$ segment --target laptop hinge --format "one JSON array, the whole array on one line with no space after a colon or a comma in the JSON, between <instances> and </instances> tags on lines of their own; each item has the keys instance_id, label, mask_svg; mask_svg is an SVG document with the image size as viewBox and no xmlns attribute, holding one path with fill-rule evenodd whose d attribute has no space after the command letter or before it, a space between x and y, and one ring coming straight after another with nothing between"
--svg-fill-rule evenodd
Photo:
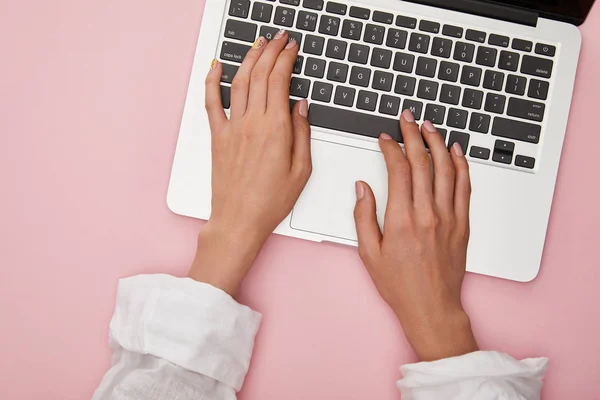
<instances>
[{"instance_id":1,"label":"laptop hinge","mask_svg":"<svg viewBox=\"0 0 600 400\"><path fill-rule=\"evenodd\" d=\"M454 0L450 1L446 0L404 0L410 2L442 8L454 11L464 12L481 16L493 18L534 27L537 26L537 21L539 16L538 12L518 7L491 2L478 0Z\"/></svg>"}]
</instances>

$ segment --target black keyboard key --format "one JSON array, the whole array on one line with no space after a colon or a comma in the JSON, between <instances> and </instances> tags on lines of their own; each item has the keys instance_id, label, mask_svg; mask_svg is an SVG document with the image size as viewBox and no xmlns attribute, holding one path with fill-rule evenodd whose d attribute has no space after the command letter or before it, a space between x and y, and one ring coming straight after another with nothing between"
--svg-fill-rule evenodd
<instances>
[{"instance_id":1,"label":"black keyboard key","mask_svg":"<svg viewBox=\"0 0 600 400\"><path fill-rule=\"evenodd\" d=\"M328 70L327 79L336 82L345 83L347 78L348 70L348 65L340 63L334 62L330 62Z\"/></svg>"},{"instance_id":2,"label":"black keyboard key","mask_svg":"<svg viewBox=\"0 0 600 400\"><path fill-rule=\"evenodd\" d=\"M546 56L552 57L555 55L556 51L556 47L555 46L547 45L548 44L537 43L535 49L535 53L538 54Z\"/></svg>"},{"instance_id":3,"label":"black keyboard key","mask_svg":"<svg viewBox=\"0 0 600 400\"><path fill-rule=\"evenodd\" d=\"M447 130L442 128L439 128L438 126L437 130L440 135L445 143L446 141L447 134ZM426 148L429 148L427 144L426 143Z\"/></svg>"},{"instance_id":4,"label":"black keyboard key","mask_svg":"<svg viewBox=\"0 0 600 400\"><path fill-rule=\"evenodd\" d=\"M512 154L510 154L498 151L494 151L492 158L493 161L496 162L509 165L512 163Z\"/></svg>"},{"instance_id":5,"label":"black keyboard key","mask_svg":"<svg viewBox=\"0 0 600 400\"><path fill-rule=\"evenodd\" d=\"M411 34L409 46L409 50L418 53L427 54L429 50L430 36L416 32Z\"/></svg>"},{"instance_id":6,"label":"black keyboard key","mask_svg":"<svg viewBox=\"0 0 600 400\"><path fill-rule=\"evenodd\" d=\"M324 42L325 42L324 38L318 36L310 35L306 35L305 41L303 49L304 53L316 55L320 56L323 52Z\"/></svg>"},{"instance_id":7,"label":"black keyboard key","mask_svg":"<svg viewBox=\"0 0 600 400\"><path fill-rule=\"evenodd\" d=\"M275 15L273 20L273 24L288 27L294 26L293 25L296 10L291 8L286 7L278 6L275 11Z\"/></svg>"},{"instance_id":8,"label":"black keyboard key","mask_svg":"<svg viewBox=\"0 0 600 400\"><path fill-rule=\"evenodd\" d=\"M450 134L448 145L448 149L451 149L454 144L455 143L459 143L463 152L463 154L467 154L468 146L470 138L470 134L455 131L451 131Z\"/></svg>"},{"instance_id":9,"label":"black keyboard key","mask_svg":"<svg viewBox=\"0 0 600 400\"><path fill-rule=\"evenodd\" d=\"M325 102L330 102L332 96L333 90L333 86L332 84L316 81L314 84L311 97L314 100Z\"/></svg>"},{"instance_id":10,"label":"black keyboard key","mask_svg":"<svg viewBox=\"0 0 600 400\"><path fill-rule=\"evenodd\" d=\"M507 36L492 34L490 34L488 42L488 44L495 46L504 47L508 47L510 42L510 40Z\"/></svg>"},{"instance_id":11,"label":"black keyboard key","mask_svg":"<svg viewBox=\"0 0 600 400\"><path fill-rule=\"evenodd\" d=\"M231 92L231 88L228 86L221 85L220 87L220 91L222 103L224 109L229 109L230 107Z\"/></svg>"},{"instance_id":12,"label":"black keyboard key","mask_svg":"<svg viewBox=\"0 0 600 400\"><path fill-rule=\"evenodd\" d=\"M524 77L513 75L508 75L507 82L505 90L507 93L519 95L525 95L525 90L527 79Z\"/></svg>"},{"instance_id":13,"label":"black keyboard key","mask_svg":"<svg viewBox=\"0 0 600 400\"><path fill-rule=\"evenodd\" d=\"M441 80L453 82L457 82L459 74L460 66L459 64L443 61L440 65L439 73L438 74L438 78Z\"/></svg>"},{"instance_id":14,"label":"black keyboard key","mask_svg":"<svg viewBox=\"0 0 600 400\"><path fill-rule=\"evenodd\" d=\"M368 87L369 86L371 71L370 69L354 66L353 66L351 70L349 83L353 85L364 87Z\"/></svg>"},{"instance_id":15,"label":"black keyboard key","mask_svg":"<svg viewBox=\"0 0 600 400\"><path fill-rule=\"evenodd\" d=\"M299 55L298 55L294 64L293 71L294 74L301 74L303 65L304 57Z\"/></svg>"},{"instance_id":16,"label":"black keyboard key","mask_svg":"<svg viewBox=\"0 0 600 400\"><path fill-rule=\"evenodd\" d=\"M370 10L365 8L353 6L351 7L350 8L349 15L354 18L356 18L368 20L370 17Z\"/></svg>"},{"instance_id":17,"label":"black keyboard key","mask_svg":"<svg viewBox=\"0 0 600 400\"><path fill-rule=\"evenodd\" d=\"M229 15L242 18L247 18L249 14L250 8L250 0L232 0L230 6L229 11Z\"/></svg>"},{"instance_id":18,"label":"black keyboard key","mask_svg":"<svg viewBox=\"0 0 600 400\"><path fill-rule=\"evenodd\" d=\"M390 13L383 12L379 11L374 11L373 14L373 21L388 24L392 24L394 19L394 16Z\"/></svg>"},{"instance_id":19,"label":"black keyboard key","mask_svg":"<svg viewBox=\"0 0 600 400\"><path fill-rule=\"evenodd\" d=\"M392 51L386 49L378 48L374 48L371 59L371 65L377 67L387 69L390 67L392 58Z\"/></svg>"},{"instance_id":20,"label":"black keyboard key","mask_svg":"<svg viewBox=\"0 0 600 400\"><path fill-rule=\"evenodd\" d=\"M371 111L375 111L378 97L378 94L370 91L360 90L358 95L357 104L357 108L364 110Z\"/></svg>"},{"instance_id":21,"label":"black keyboard key","mask_svg":"<svg viewBox=\"0 0 600 400\"><path fill-rule=\"evenodd\" d=\"M380 71L375 71L373 77L372 88L374 89L386 91L391 91L392 86L394 77L391 73Z\"/></svg>"},{"instance_id":22,"label":"black keyboard key","mask_svg":"<svg viewBox=\"0 0 600 400\"><path fill-rule=\"evenodd\" d=\"M416 85L416 80L415 78L403 75L398 75L396 79L396 83L394 89L395 93L411 97L414 96L415 89Z\"/></svg>"},{"instance_id":23,"label":"black keyboard key","mask_svg":"<svg viewBox=\"0 0 600 400\"><path fill-rule=\"evenodd\" d=\"M340 24L340 18L326 15L322 15L319 26L319 33L335 36L337 36L339 30Z\"/></svg>"},{"instance_id":24,"label":"black keyboard key","mask_svg":"<svg viewBox=\"0 0 600 400\"><path fill-rule=\"evenodd\" d=\"M541 103L531 101L518 98L511 98L508 103L507 114L510 116L517 117L534 121L539 122L543 121L545 110L545 105Z\"/></svg>"},{"instance_id":25,"label":"black keyboard key","mask_svg":"<svg viewBox=\"0 0 600 400\"><path fill-rule=\"evenodd\" d=\"M420 30L423 31L432 33L436 34L440 32L440 24L438 23L425 20L421 20L419 27Z\"/></svg>"},{"instance_id":26,"label":"black keyboard key","mask_svg":"<svg viewBox=\"0 0 600 400\"><path fill-rule=\"evenodd\" d=\"M461 83L472 86L479 86L481 81L482 69L475 67L468 66L464 66L461 77Z\"/></svg>"},{"instance_id":27,"label":"black keyboard key","mask_svg":"<svg viewBox=\"0 0 600 400\"><path fill-rule=\"evenodd\" d=\"M298 101L298 100L290 98L289 100L289 104L290 112L291 112Z\"/></svg>"},{"instance_id":28,"label":"black keyboard key","mask_svg":"<svg viewBox=\"0 0 600 400\"><path fill-rule=\"evenodd\" d=\"M416 27L417 21L415 18L398 15L395 22L397 26L411 29L415 29Z\"/></svg>"},{"instance_id":29,"label":"black keyboard key","mask_svg":"<svg viewBox=\"0 0 600 400\"><path fill-rule=\"evenodd\" d=\"M470 122L469 126L469 130L480 133L486 134L489 132L489 128L491 123L491 118L489 115L477 113L472 113Z\"/></svg>"},{"instance_id":30,"label":"black keyboard key","mask_svg":"<svg viewBox=\"0 0 600 400\"><path fill-rule=\"evenodd\" d=\"M353 106L356 90L353 88L341 86L337 86L335 93L334 102L335 104L349 107Z\"/></svg>"},{"instance_id":31,"label":"black keyboard key","mask_svg":"<svg viewBox=\"0 0 600 400\"><path fill-rule=\"evenodd\" d=\"M512 47L513 49L527 52L531 52L533 48L533 42L516 38L512 40Z\"/></svg>"},{"instance_id":32,"label":"black keyboard key","mask_svg":"<svg viewBox=\"0 0 600 400\"><path fill-rule=\"evenodd\" d=\"M500 55L499 63L498 64L498 68L501 69L516 72L518 68L518 66L520 55L517 53L506 51L502 51Z\"/></svg>"},{"instance_id":33,"label":"black keyboard key","mask_svg":"<svg viewBox=\"0 0 600 400\"><path fill-rule=\"evenodd\" d=\"M385 29L383 26L371 24L366 24L366 26L363 40L368 43L378 44L378 45L383 43L383 40Z\"/></svg>"},{"instance_id":34,"label":"black keyboard key","mask_svg":"<svg viewBox=\"0 0 600 400\"><path fill-rule=\"evenodd\" d=\"M397 52L394 59L393 69L396 71L408 73L412 73L414 65L415 57L414 55L405 53Z\"/></svg>"},{"instance_id":35,"label":"black keyboard key","mask_svg":"<svg viewBox=\"0 0 600 400\"><path fill-rule=\"evenodd\" d=\"M431 52L433 56L445 58L450 58L452 49L452 40L436 37L433 41Z\"/></svg>"},{"instance_id":36,"label":"black keyboard key","mask_svg":"<svg viewBox=\"0 0 600 400\"><path fill-rule=\"evenodd\" d=\"M482 105L484 93L482 91L470 89L465 89L463 97L462 106L467 108L476 109L480 109Z\"/></svg>"},{"instance_id":37,"label":"black keyboard key","mask_svg":"<svg viewBox=\"0 0 600 400\"><path fill-rule=\"evenodd\" d=\"M223 60L231 61L241 63L250 49L251 47L246 45L225 41L223 41L220 57Z\"/></svg>"},{"instance_id":38,"label":"black keyboard key","mask_svg":"<svg viewBox=\"0 0 600 400\"><path fill-rule=\"evenodd\" d=\"M436 100L439 87L439 85L437 82L424 80L420 80L417 93L417 97L422 99L429 100Z\"/></svg>"},{"instance_id":39,"label":"black keyboard key","mask_svg":"<svg viewBox=\"0 0 600 400\"><path fill-rule=\"evenodd\" d=\"M515 159L515 165L521 167L529 169L533 169L535 166L535 159L531 157L521 155L517 155Z\"/></svg>"},{"instance_id":40,"label":"black keyboard key","mask_svg":"<svg viewBox=\"0 0 600 400\"><path fill-rule=\"evenodd\" d=\"M455 60L470 63L472 63L475 50L475 46L473 44L461 42L457 42L455 46L454 57Z\"/></svg>"},{"instance_id":41,"label":"black keyboard key","mask_svg":"<svg viewBox=\"0 0 600 400\"><path fill-rule=\"evenodd\" d=\"M405 49L408 36L407 31L391 28L390 28L387 35L386 46L398 49Z\"/></svg>"},{"instance_id":42,"label":"black keyboard key","mask_svg":"<svg viewBox=\"0 0 600 400\"><path fill-rule=\"evenodd\" d=\"M302 38L303 35L301 33L292 31L288 31L288 41L292 41L293 40L298 44L298 48L301 48Z\"/></svg>"},{"instance_id":43,"label":"black keyboard key","mask_svg":"<svg viewBox=\"0 0 600 400\"><path fill-rule=\"evenodd\" d=\"M514 143L501 140L496 140L494 146L494 151L498 151L504 153L513 155L514 151L515 145Z\"/></svg>"},{"instance_id":44,"label":"black keyboard key","mask_svg":"<svg viewBox=\"0 0 600 400\"><path fill-rule=\"evenodd\" d=\"M325 52L326 57L334 58L341 60L345 59L346 52L347 46L347 42L334 39L329 39L327 45L326 54Z\"/></svg>"},{"instance_id":45,"label":"black keyboard key","mask_svg":"<svg viewBox=\"0 0 600 400\"><path fill-rule=\"evenodd\" d=\"M304 73L307 76L321 78L324 76L325 72L326 61L322 59L312 58L314 57L308 57L306 61Z\"/></svg>"},{"instance_id":46,"label":"black keyboard key","mask_svg":"<svg viewBox=\"0 0 600 400\"><path fill-rule=\"evenodd\" d=\"M273 7L271 4L267 4L258 2L255 2L252 9L251 19L257 21L270 23Z\"/></svg>"},{"instance_id":47,"label":"black keyboard key","mask_svg":"<svg viewBox=\"0 0 600 400\"><path fill-rule=\"evenodd\" d=\"M432 104L427 104L423 120L428 120L434 124L439 125L443 124L445 119L446 107L440 105Z\"/></svg>"},{"instance_id":48,"label":"black keyboard key","mask_svg":"<svg viewBox=\"0 0 600 400\"><path fill-rule=\"evenodd\" d=\"M324 2L323 0L304 0L303 3L303 7L306 8L310 9L319 10L319 11L323 10Z\"/></svg>"},{"instance_id":49,"label":"black keyboard key","mask_svg":"<svg viewBox=\"0 0 600 400\"><path fill-rule=\"evenodd\" d=\"M349 61L361 64L367 64L370 50L369 46L353 43L350 47L348 58Z\"/></svg>"},{"instance_id":50,"label":"black keyboard key","mask_svg":"<svg viewBox=\"0 0 600 400\"><path fill-rule=\"evenodd\" d=\"M454 108L450 108L447 122L447 126L462 129L466 128L468 115L467 111Z\"/></svg>"},{"instance_id":51,"label":"black keyboard key","mask_svg":"<svg viewBox=\"0 0 600 400\"><path fill-rule=\"evenodd\" d=\"M437 66L437 60L425 57L419 57L417 62L416 73L418 75L433 78L435 74Z\"/></svg>"},{"instance_id":52,"label":"black keyboard key","mask_svg":"<svg viewBox=\"0 0 600 400\"><path fill-rule=\"evenodd\" d=\"M342 27L341 36L344 38L356 40L360 40L361 38L363 23L358 21L345 20Z\"/></svg>"},{"instance_id":53,"label":"black keyboard key","mask_svg":"<svg viewBox=\"0 0 600 400\"><path fill-rule=\"evenodd\" d=\"M347 5L341 3L337 3L329 1L326 6L326 11L329 13L341 15L345 15L347 11Z\"/></svg>"},{"instance_id":54,"label":"black keyboard key","mask_svg":"<svg viewBox=\"0 0 600 400\"><path fill-rule=\"evenodd\" d=\"M300 4L300 0L280 0L280 3L288 5L297 6Z\"/></svg>"},{"instance_id":55,"label":"black keyboard key","mask_svg":"<svg viewBox=\"0 0 600 400\"><path fill-rule=\"evenodd\" d=\"M318 15L315 13L302 10L299 12L297 21L296 28L307 31L315 31L317 25Z\"/></svg>"},{"instance_id":56,"label":"black keyboard key","mask_svg":"<svg viewBox=\"0 0 600 400\"><path fill-rule=\"evenodd\" d=\"M477 51L476 64L491 67L495 66L497 55L497 50L489 47L480 46Z\"/></svg>"},{"instance_id":57,"label":"black keyboard key","mask_svg":"<svg viewBox=\"0 0 600 400\"><path fill-rule=\"evenodd\" d=\"M504 111L506 100L506 96L490 93L489 92L486 98L485 109L486 111L495 113L502 114Z\"/></svg>"},{"instance_id":58,"label":"black keyboard key","mask_svg":"<svg viewBox=\"0 0 600 400\"><path fill-rule=\"evenodd\" d=\"M489 160L490 156L490 149L485 148L476 146L472 146L469 155L473 158L485 160Z\"/></svg>"},{"instance_id":59,"label":"black keyboard key","mask_svg":"<svg viewBox=\"0 0 600 400\"><path fill-rule=\"evenodd\" d=\"M264 37L269 41L271 41L275 35L279 30L279 28L268 26L263 25L261 27L259 35Z\"/></svg>"},{"instance_id":60,"label":"black keyboard key","mask_svg":"<svg viewBox=\"0 0 600 400\"><path fill-rule=\"evenodd\" d=\"M379 111L380 113L394 116L398 115L400 104L400 98L393 96L387 95L383 95L380 102Z\"/></svg>"},{"instance_id":61,"label":"black keyboard key","mask_svg":"<svg viewBox=\"0 0 600 400\"><path fill-rule=\"evenodd\" d=\"M311 125L323 128L330 129L357 134L374 138L378 138L382 132L390 134L396 141L402 141L399 124L397 119L382 117L373 114L341 109L314 103L310 105L308 118Z\"/></svg>"},{"instance_id":62,"label":"black keyboard key","mask_svg":"<svg viewBox=\"0 0 600 400\"><path fill-rule=\"evenodd\" d=\"M479 31L470 29L468 29L466 33L466 34L465 38L470 41L473 41L481 43L485 43L486 38L487 34L484 32Z\"/></svg>"},{"instance_id":63,"label":"black keyboard key","mask_svg":"<svg viewBox=\"0 0 600 400\"><path fill-rule=\"evenodd\" d=\"M532 79L529 85L528 96L535 99L544 100L548 99L549 86L549 82Z\"/></svg>"},{"instance_id":64,"label":"black keyboard key","mask_svg":"<svg viewBox=\"0 0 600 400\"><path fill-rule=\"evenodd\" d=\"M505 77L503 73L490 70L487 70L484 77L483 87L486 89L498 91L502 91Z\"/></svg>"},{"instance_id":65,"label":"black keyboard key","mask_svg":"<svg viewBox=\"0 0 600 400\"><path fill-rule=\"evenodd\" d=\"M492 129L492 135L536 144L539 143L541 130L541 126L519 121L499 117L495 117Z\"/></svg>"},{"instance_id":66,"label":"black keyboard key","mask_svg":"<svg viewBox=\"0 0 600 400\"><path fill-rule=\"evenodd\" d=\"M440 101L444 103L454 105L458 105L461 93L461 87L445 84L443 84L441 88Z\"/></svg>"},{"instance_id":67,"label":"black keyboard key","mask_svg":"<svg viewBox=\"0 0 600 400\"><path fill-rule=\"evenodd\" d=\"M222 71L221 82L231 83L239 68L239 66L225 63L221 63L222 65Z\"/></svg>"},{"instance_id":68,"label":"black keyboard key","mask_svg":"<svg viewBox=\"0 0 600 400\"><path fill-rule=\"evenodd\" d=\"M443 29L442 31L443 35L452 37L457 38L462 38L463 34L463 28L450 25L444 25Z\"/></svg>"},{"instance_id":69,"label":"black keyboard key","mask_svg":"<svg viewBox=\"0 0 600 400\"><path fill-rule=\"evenodd\" d=\"M549 59L544 59L537 57L525 55L522 62L521 69L521 73L540 77L545 78L550 78L552 74L553 65L553 61Z\"/></svg>"},{"instance_id":70,"label":"black keyboard key","mask_svg":"<svg viewBox=\"0 0 600 400\"><path fill-rule=\"evenodd\" d=\"M290 86L290 95L298 97L307 98L309 93L310 86L310 82L308 79L293 77L292 76Z\"/></svg>"},{"instance_id":71,"label":"black keyboard key","mask_svg":"<svg viewBox=\"0 0 600 400\"><path fill-rule=\"evenodd\" d=\"M423 110L423 103L421 102L405 99L403 103L402 110L403 111L409 109L412 113L414 117L416 120L420 120Z\"/></svg>"}]
</instances>

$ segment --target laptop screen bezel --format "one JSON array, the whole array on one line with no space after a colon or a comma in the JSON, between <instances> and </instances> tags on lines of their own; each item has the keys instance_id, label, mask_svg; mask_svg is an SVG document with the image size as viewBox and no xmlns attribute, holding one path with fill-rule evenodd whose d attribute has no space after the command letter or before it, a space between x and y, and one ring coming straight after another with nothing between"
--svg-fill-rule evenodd
<instances>
[{"instance_id":1,"label":"laptop screen bezel","mask_svg":"<svg viewBox=\"0 0 600 400\"><path fill-rule=\"evenodd\" d=\"M546 1L540 0L536 1L518 0L476 0L487 3L493 3L508 6L516 7L537 12L542 18L546 18L563 21L577 25L581 25L587 17L595 1L596 0L554 0L558 5L553 5Z\"/></svg>"}]
</instances>

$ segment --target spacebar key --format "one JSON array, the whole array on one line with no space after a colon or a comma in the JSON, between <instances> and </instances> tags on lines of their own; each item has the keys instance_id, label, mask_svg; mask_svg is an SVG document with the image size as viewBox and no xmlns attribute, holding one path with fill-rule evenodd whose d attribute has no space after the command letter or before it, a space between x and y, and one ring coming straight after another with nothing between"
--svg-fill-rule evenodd
<instances>
[{"instance_id":1,"label":"spacebar key","mask_svg":"<svg viewBox=\"0 0 600 400\"><path fill-rule=\"evenodd\" d=\"M403 142L398 120L346 110L330 107L318 104L311 104L309 108L309 123L314 126L347 132L375 138L378 138L381 133L389 133L397 142Z\"/></svg>"}]
</instances>

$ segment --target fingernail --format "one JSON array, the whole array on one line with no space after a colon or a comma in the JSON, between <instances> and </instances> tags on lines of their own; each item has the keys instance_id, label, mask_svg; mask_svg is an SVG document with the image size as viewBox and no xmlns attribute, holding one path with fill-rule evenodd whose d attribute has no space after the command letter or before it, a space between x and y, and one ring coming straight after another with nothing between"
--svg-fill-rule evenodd
<instances>
[{"instance_id":1,"label":"fingernail","mask_svg":"<svg viewBox=\"0 0 600 400\"><path fill-rule=\"evenodd\" d=\"M355 183L355 189L357 201L361 201L364 196L365 189L361 182L357 181Z\"/></svg>"},{"instance_id":2,"label":"fingernail","mask_svg":"<svg viewBox=\"0 0 600 400\"><path fill-rule=\"evenodd\" d=\"M267 40L263 37L262 36L258 37L252 46L253 48L258 49L259 49L265 45L266 41Z\"/></svg>"},{"instance_id":3,"label":"fingernail","mask_svg":"<svg viewBox=\"0 0 600 400\"><path fill-rule=\"evenodd\" d=\"M278 39L282 38L286 31L283 29L281 29L275 34L274 39Z\"/></svg>"},{"instance_id":4,"label":"fingernail","mask_svg":"<svg viewBox=\"0 0 600 400\"><path fill-rule=\"evenodd\" d=\"M452 146L452 148L456 156L463 157L464 155L463 150L459 143L457 142L455 142Z\"/></svg>"},{"instance_id":5,"label":"fingernail","mask_svg":"<svg viewBox=\"0 0 600 400\"><path fill-rule=\"evenodd\" d=\"M296 44L296 43L295 39L291 39L285 47L285 49L289 49L293 48Z\"/></svg>"},{"instance_id":6,"label":"fingernail","mask_svg":"<svg viewBox=\"0 0 600 400\"><path fill-rule=\"evenodd\" d=\"M211 65L210 69L213 70L216 68L218 61L215 59L213 59L211 63Z\"/></svg>"},{"instance_id":7,"label":"fingernail","mask_svg":"<svg viewBox=\"0 0 600 400\"><path fill-rule=\"evenodd\" d=\"M413 114L410 109L407 109L402 112L402 118L406 121L411 123L416 121L414 117Z\"/></svg>"},{"instance_id":8,"label":"fingernail","mask_svg":"<svg viewBox=\"0 0 600 400\"><path fill-rule=\"evenodd\" d=\"M386 133L383 133L380 135L380 139L387 140L393 140L393 139L390 135Z\"/></svg>"},{"instance_id":9,"label":"fingernail","mask_svg":"<svg viewBox=\"0 0 600 400\"><path fill-rule=\"evenodd\" d=\"M299 107L299 114L304 117L307 118L308 114L308 106L307 101L306 99L302 99L300 102Z\"/></svg>"},{"instance_id":10,"label":"fingernail","mask_svg":"<svg viewBox=\"0 0 600 400\"><path fill-rule=\"evenodd\" d=\"M431 121L428 120L423 123L423 128L424 126L425 130L431 133L435 133L436 132L436 128L434 126L431 122Z\"/></svg>"}]
</instances>

